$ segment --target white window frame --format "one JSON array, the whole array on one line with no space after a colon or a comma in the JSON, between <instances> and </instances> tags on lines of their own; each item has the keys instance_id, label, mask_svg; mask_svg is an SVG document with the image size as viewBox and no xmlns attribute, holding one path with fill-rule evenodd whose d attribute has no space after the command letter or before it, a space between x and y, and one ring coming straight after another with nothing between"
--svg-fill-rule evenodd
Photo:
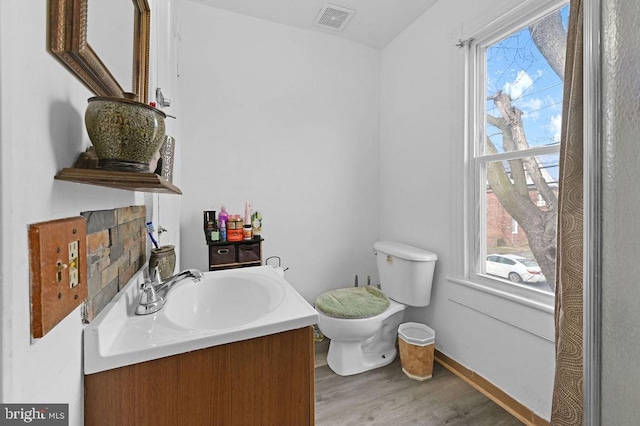
<instances>
[{"instance_id":1,"label":"white window frame","mask_svg":"<svg viewBox=\"0 0 640 426\"><path fill-rule=\"evenodd\" d=\"M486 48L553 11L567 4L568 0L544 0L525 2L476 32L464 43L465 51L465 112L463 185L463 192L462 208L462 226L454 226L453 234L454 240L462 242L462 250L454 250L453 255L458 257L458 264L454 274L448 277L451 281L550 313L554 311L554 295L546 292L513 283L481 273L486 263L485 241L481 241L486 223L484 212L481 206L485 205L486 191L486 175L481 174L481 165L492 161L513 159L522 157L522 151L489 155L477 156L478 138L484 137L486 99L484 99L486 77L485 56ZM557 153L560 148L556 146L533 147L526 151L528 157Z\"/></svg>"}]
</instances>

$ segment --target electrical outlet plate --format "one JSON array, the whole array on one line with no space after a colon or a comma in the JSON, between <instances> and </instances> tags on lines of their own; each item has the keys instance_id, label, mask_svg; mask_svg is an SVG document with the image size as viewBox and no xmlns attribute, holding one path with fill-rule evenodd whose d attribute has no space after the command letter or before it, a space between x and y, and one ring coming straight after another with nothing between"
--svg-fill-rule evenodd
<instances>
[{"instance_id":1,"label":"electrical outlet plate","mask_svg":"<svg viewBox=\"0 0 640 426\"><path fill-rule=\"evenodd\" d=\"M31 323L32 335L35 339L42 337L84 301L87 297L86 236L86 221L84 217L74 217L33 224L29 225L29 244L31 291Z\"/></svg>"}]
</instances>

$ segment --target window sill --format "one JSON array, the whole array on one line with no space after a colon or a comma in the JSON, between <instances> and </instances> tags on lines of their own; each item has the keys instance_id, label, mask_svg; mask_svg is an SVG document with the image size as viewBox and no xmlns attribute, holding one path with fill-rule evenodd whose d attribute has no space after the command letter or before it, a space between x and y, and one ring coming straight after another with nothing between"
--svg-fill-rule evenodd
<instances>
[{"instance_id":1,"label":"window sill","mask_svg":"<svg viewBox=\"0 0 640 426\"><path fill-rule=\"evenodd\" d=\"M461 306L535 336L551 343L555 341L554 316L554 303L552 295L523 288L511 288L512 284L505 282L503 283L478 274L477 281L447 277L448 281L475 291L455 291L449 296L448 300ZM504 285L504 289L499 288Z\"/></svg>"},{"instance_id":2,"label":"window sill","mask_svg":"<svg viewBox=\"0 0 640 426\"><path fill-rule=\"evenodd\" d=\"M452 277L445 277L448 281L474 289L509 301L521 304L536 310L554 315L555 304L553 295L542 292L524 288L519 288L511 284L505 283L486 277L478 276L478 282L474 281Z\"/></svg>"}]
</instances>

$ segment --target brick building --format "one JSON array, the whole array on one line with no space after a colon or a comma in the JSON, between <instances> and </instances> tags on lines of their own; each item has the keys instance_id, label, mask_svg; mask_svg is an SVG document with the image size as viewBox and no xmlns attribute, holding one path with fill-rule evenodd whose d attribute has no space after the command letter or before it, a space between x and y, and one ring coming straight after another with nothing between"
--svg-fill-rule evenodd
<instances>
[{"instance_id":1,"label":"brick building","mask_svg":"<svg viewBox=\"0 0 640 426\"><path fill-rule=\"evenodd\" d=\"M499 201L493 190L488 187L486 197L486 222L487 253L515 253L528 252L529 248L527 236L521 227L511 216ZM530 185L529 193L531 198L541 210L546 210L546 203L535 187L536 186ZM550 183L553 191L557 196L557 184ZM548 182L553 182L550 178Z\"/></svg>"}]
</instances>

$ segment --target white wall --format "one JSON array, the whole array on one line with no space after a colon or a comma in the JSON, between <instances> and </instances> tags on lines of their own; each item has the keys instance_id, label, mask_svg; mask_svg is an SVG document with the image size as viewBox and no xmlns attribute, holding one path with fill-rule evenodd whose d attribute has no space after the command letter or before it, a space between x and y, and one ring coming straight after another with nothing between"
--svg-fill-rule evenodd
<instances>
[{"instance_id":1,"label":"white wall","mask_svg":"<svg viewBox=\"0 0 640 426\"><path fill-rule=\"evenodd\" d=\"M264 257L280 255L284 266L290 267L286 277L307 300L311 301L322 291L352 284L356 273L363 281L368 273L375 280L375 266L372 248L377 235L379 196L379 134L380 52L333 36L311 32L240 15L185 1L180 11L181 31L179 90L184 101L181 114L183 137L176 143L181 144L183 156L181 238L183 266L208 270L207 248L202 228L202 212L209 209L219 211L222 203L230 213L243 213L245 199L250 200L254 208L263 212Z\"/></svg>"},{"instance_id":2,"label":"white wall","mask_svg":"<svg viewBox=\"0 0 640 426\"><path fill-rule=\"evenodd\" d=\"M225 204L231 212L241 212L246 198L264 213L265 256L279 255L290 269L287 277L309 301L324 290L352 283L354 274L376 276L372 245L379 238L397 239L434 250L439 256L431 307L409 311L408 318L426 322L436 330L438 349L482 375L545 418L549 414L553 368L553 343L452 301L479 299L481 295L444 279L452 267L456 242L451 242L452 206L462 190L455 181L455 144L461 143L462 105L462 52L453 46L457 39L519 1L453 0L437 4L382 52L332 37L232 14L186 1L180 3L181 60L177 69L160 54L157 62L152 59L151 94L157 85L175 102L167 112L179 117L168 129L176 136L183 173L175 175L183 197L160 196L160 223L172 231L165 243L182 242L182 267L207 268L201 212ZM45 50L47 2L0 1L0 171L2 242L0 249L1 285L2 385L0 400L7 402L71 402L71 424L82 423L81 325L78 309L41 340L30 342L27 224L75 215L82 211L141 204L146 197L125 191L54 181L53 176L89 145L82 119L89 92ZM490 306L492 313L514 309L507 301L498 301ZM171 29L158 49L173 52ZM526 312L547 330L548 315ZM181 207L180 237L172 218ZM179 85L173 84L173 69L180 73ZM155 0L152 7L170 2Z\"/></svg>"},{"instance_id":3,"label":"white wall","mask_svg":"<svg viewBox=\"0 0 640 426\"><path fill-rule=\"evenodd\" d=\"M432 250L438 255L431 305L427 308L409 310L406 317L429 324L436 332L436 348L487 379L542 417L549 419L554 366L553 319L552 314L523 306L449 281L445 277L453 275L462 244L455 229L461 227L463 153L464 95L464 50L455 46L459 39L464 39L520 2L511 0L452 0L437 3L387 47L382 53L381 96L381 175L380 238L399 240Z\"/></svg>"},{"instance_id":4,"label":"white wall","mask_svg":"<svg viewBox=\"0 0 640 426\"><path fill-rule=\"evenodd\" d=\"M46 51L47 1L41 0L35 4L14 0L0 4L0 40L1 138L2 246L2 387L2 402L70 403L71 424L81 424L83 403L81 358L82 354L80 309L76 310L39 341L31 341L27 226L31 223L78 215L82 211L135 204L134 193L56 181L52 178L59 170L72 164L79 153L89 146L83 119L86 101L92 94Z\"/></svg>"},{"instance_id":5,"label":"white wall","mask_svg":"<svg viewBox=\"0 0 640 426\"><path fill-rule=\"evenodd\" d=\"M458 243L451 240L462 188L456 176L463 166L456 153L461 152L463 115L463 51L455 47L457 41L520 2L507 0L481 1L459 0L438 3L382 52L381 64L378 52L331 37L290 28L189 2L181 2L180 95L184 100L182 149L184 165L181 234L183 267L208 268L202 227L202 211L226 205L229 211L241 213L246 198L265 214L265 255L281 255L285 266L291 267L287 277L309 301L322 291L352 282L354 274L376 276L371 246L377 239L396 239L434 250L439 256L431 308L410 310L406 317L428 323L436 329L438 349L485 377L542 417L549 417L554 364L552 315L446 281ZM518 315L533 324L527 332L517 327L509 319Z\"/></svg>"},{"instance_id":6,"label":"white wall","mask_svg":"<svg viewBox=\"0 0 640 426\"><path fill-rule=\"evenodd\" d=\"M179 23L178 7L176 0L147 0L151 8L151 24L152 28L150 54L149 101L156 101L156 88L161 88L164 97L169 98L172 103L169 107L156 106L172 116L181 118L181 98L178 91L177 60L178 51ZM159 236L158 241L161 245L174 245L176 253L176 270L181 270L180 259L180 221L182 196L173 194L146 194L146 198L153 197L155 202L153 204L157 209L154 213L154 224L156 231L162 227L167 230ZM178 143L175 148L173 175L172 183L181 188L181 150L182 146ZM182 120L168 117L165 121L167 135L174 137L177 141L181 140L181 130Z\"/></svg>"},{"instance_id":7,"label":"white wall","mask_svg":"<svg viewBox=\"0 0 640 426\"><path fill-rule=\"evenodd\" d=\"M60 169L71 166L79 154L90 145L84 126L84 113L88 98L94 96L47 51L47 29L48 2L44 0L31 1L8 0L0 2L0 179L1 208L0 285L2 353L0 401L5 402L28 403L70 403L70 425L82 425L83 396L82 385L82 327L79 307L40 340L32 341L30 337L30 311L27 227L31 223L79 215L81 211L115 208L144 203L146 198L140 193L58 181L52 179ZM147 209L155 208L148 202Z\"/></svg>"}]
</instances>

